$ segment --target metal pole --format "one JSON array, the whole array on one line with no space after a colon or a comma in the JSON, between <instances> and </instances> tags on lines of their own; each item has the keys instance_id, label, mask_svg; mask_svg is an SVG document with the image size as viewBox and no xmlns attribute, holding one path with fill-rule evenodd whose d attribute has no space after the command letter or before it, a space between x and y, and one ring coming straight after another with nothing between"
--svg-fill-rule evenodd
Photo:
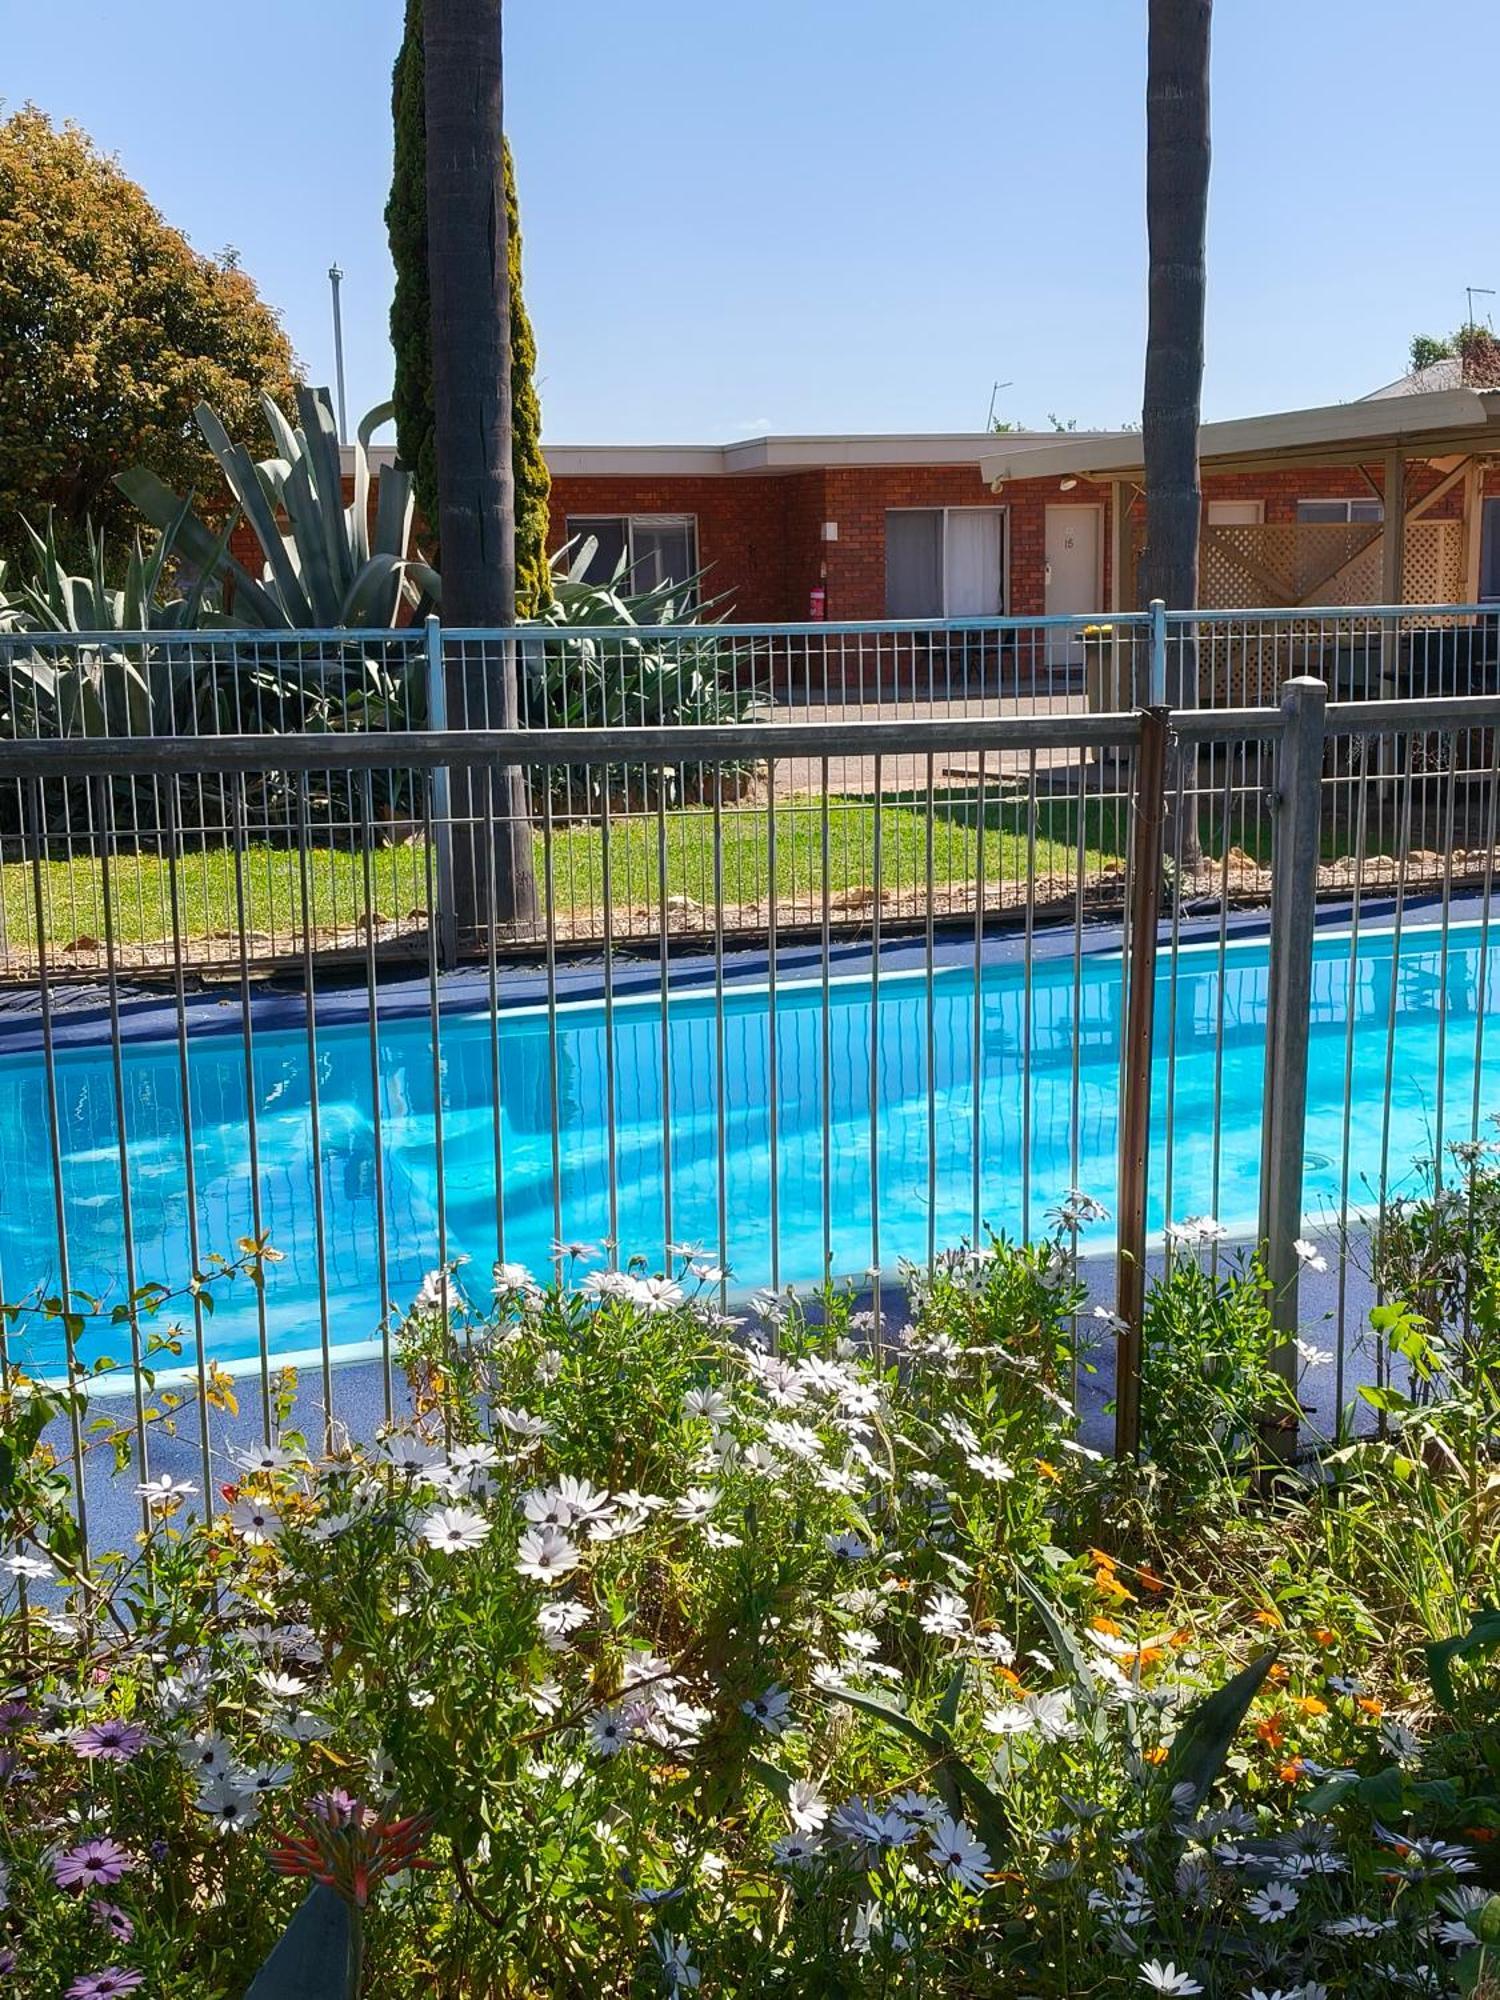
<instances>
[{"instance_id":1,"label":"metal pole","mask_svg":"<svg viewBox=\"0 0 1500 2000\"><path fill-rule=\"evenodd\" d=\"M1297 1378L1299 1262L1295 1246L1302 1233L1303 1179L1311 991L1325 733L1326 685L1313 677L1295 677L1283 685L1281 705L1282 729L1276 756L1265 1075L1263 1104L1260 1232L1270 1290L1273 1326L1284 1337L1274 1353L1274 1366L1295 1393Z\"/></svg>"},{"instance_id":2,"label":"metal pole","mask_svg":"<svg viewBox=\"0 0 1500 2000\"><path fill-rule=\"evenodd\" d=\"M436 933L438 963L446 971L458 962L457 912L453 890L452 823L450 776L447 766L439 766L433 773L433 822L435 909L428 915ZM447 700L441 626L438 617L430 614L425 621L427 697L427 727L440 731L447 730Z\"/></svg>"},{"instance_id":3,"label":"metal pole","mask_svg":"<svg viewBox=\"0 0 1500 2000\"><path fill-rule=\"evenodd\" d=\"M1155 981L1162 874L1168 711L1159 705L1142 711L1140 744L1135 762L1129 910L1129 953L1119 1129L1116 1307L1120 1323L1117 1339L1115 1449L1118 1457L1134 1456L1140 1443L1140 1385L1145 1279Z\"/></svg>"},{"instance_id":4,"label":"metal pole","mask_svg":"<svg viewBox=\"0 0 1500 2000\"><path fill-rule=\"evenodd\" d=\"M1158 598L1150 600L1150 625L1148 685L1148 705L1162 706L1167 704L1166 647L1167 642L1166 607L1164 600Z\"/></svg>"},{"instance_id":5,"label":"metal pole","mask_svg":"<svg viewBox=\"0 0 1500 2000\"><path fill-rule=\"evenodd\" d=\"M335 372L339 435L341 444L348 441L344 359L340 290L343 272L335 262L328 271L332 296L332 311L335 357Z\"/></svg>"}]
</instances>

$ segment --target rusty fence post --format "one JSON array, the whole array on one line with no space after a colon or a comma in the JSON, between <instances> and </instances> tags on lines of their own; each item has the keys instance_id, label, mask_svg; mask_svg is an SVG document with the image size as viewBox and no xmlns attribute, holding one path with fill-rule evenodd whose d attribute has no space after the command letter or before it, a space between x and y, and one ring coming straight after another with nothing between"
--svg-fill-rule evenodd
<instances>
[{"instance_id":1,"label":"rusty fence post","mask_svg":"<svg viewBox=\"0 0 1500 2000\"><path fill-rule=\"evenodd\" d=\"M1262 1122L1260 1236L1270 1290L1272 1325L1281 1338L1272 1361L1294 1398L1297 1387L1300 1258L1295 1247L1303 1228L1303 1187L1311 997L1325 741L1326 685L1313 677L1295 677L1284 684L1280 706L1282 727L1276 746L1266 1039L1266 1065ZM1295 1449L1295 1415L1275 1427Z\"/></svg>"},{"instance_id":2,"label":"rusty fence post","mask_svg":"<svg viewBox=\"0 0 1500 2000\"><path fill-rule=\"evenodd\" d=\"M1116 1308L1120 1324L1117 1338L1115 1445L1117 1457L1135 1456L1140 1442L1140 1388L1150 1152L1152 1068L1156 971L1162 881L1169 710L1159 705L1142 710L1140 739L1133 769L1132 819L1128 902L1129 944L1119 1125Z\"/></svg>"}]
</instances>

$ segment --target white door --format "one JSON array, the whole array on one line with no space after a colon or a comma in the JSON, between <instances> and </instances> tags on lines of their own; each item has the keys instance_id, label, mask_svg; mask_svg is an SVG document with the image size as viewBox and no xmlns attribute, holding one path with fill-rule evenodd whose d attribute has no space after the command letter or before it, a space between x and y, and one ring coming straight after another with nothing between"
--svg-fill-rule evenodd
<instances>
[{"instance_id":1,"label":"white door","mask_svg":"<svg viewBox=\"0 0 1500 2000\"><path fill-rule=\"evenodd\" d=\"M1045 611L1048 616L1076 615L1082 619L1099 611L1102 592L1102 509L1096 506L1048 505L1045 511ZM1083 657L1081 629L1049 631L1048 664L1079 663Z\"/></svg>"}]
</instances>

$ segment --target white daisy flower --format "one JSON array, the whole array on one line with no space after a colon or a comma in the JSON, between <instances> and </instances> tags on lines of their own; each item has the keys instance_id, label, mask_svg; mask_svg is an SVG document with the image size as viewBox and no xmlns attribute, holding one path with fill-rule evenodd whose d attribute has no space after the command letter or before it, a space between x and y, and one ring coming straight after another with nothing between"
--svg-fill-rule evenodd
<instances>
[{"instance_id":1,"label":"white daisy flower","mask_svg":"<svg viewBox=\"0 0 1500 2000\"><path fill-rule=\"evenodd\" d=\"M232 1505L228 1519L235 1534L248 1546L265 1546L273 1544L281 1527L281 1519L276 1509L268 1502L252 1498L241 1498Z\"/></svg>"},{"instance_id":2,"label":"white daisy flower","mask_svg":"<svg viewBox=\"0 0 1500 2000\"><path fill-rule=\"evenodd\" d=\"M182 1499L196 1496L199 1489L193 1482L175 1477L166 1471L138 1484L134 1492L153 1510L170 1510Z\"/></svg>"},{"instance_id":3,"label":"white daisy flower","mask_svg":"<svg viewBox=\"0 0 1500 2000\"><path fill-rule=\"evenodd\" d=\"M470 1552L483 1544L490 1532L489 1522L475 1510L463 1507L444 1507L436 1510L422 1521L420 1531L423 1539L434 1549L453 1554Z\"/></svg>"},{"instance_id":4,"label":"white daisy flower","mask_svg":"<svg viewBox=\"0 0 1500 2000\"><path fill-rule=\"evenodd\" d=\"M1188 1996L1201 1994L1204 1988L1186 1972L1178 1970L1173 1963L1152 1959L1142 1963L1139 1968L1139 1981L1150 1990L1159 1994Z\"/></svg>"},{"instance_id":5,"label":"white daisy flower","mask_svg":"<svg viewBox=\"0 0 1500 2000\"><path fill-rule=\"evenodd\" d=\"M255 1823L260 1814L260 1798L256 1791L241 1788L230 1776L214 1779L212 1784L204 1788L196 1802L197 1809L210 1819L217 1834L228 1835L244 1831Z\"/></svg>"},{"instance_id":6,"label":"white daisy flower","mask_svg":"<svg viewBox=\"0 0 1500 2000\"><path fill-rule=\"evenodd\" d=\"M819 1831L827 1821L829 1809L825 1798L815 1782L805 1779L792 1780L788 1789L786 1807L794 1829L804 1833Z\"/></svg>"},{"instance_id":7,"label":"white daisy flower","mask_svg":"<svg viewBox=\"0 0 1500 2000\"><path fill-rule=\"evenodd\" d=\"M947 1878L977 1893L986 1887L985 1877L993 1865L987 1848L964 1823L944 1813L929 1827L929 1858L940 1867Z\"/></svg>"},{"instance_id":8,"label":"white daisy flower","mask_svg":"<svg viewBox=\"0 0 1500 2000\"><path fill-rule=\"evenodd\" d=\"M733 1410L731 1403L718 1388L701 1387L689 1390L684 1396L682 1410L685 1420L706 1420L717 1427L732 1416Z\"/></svg>"},{"instance_id":9,"label":"white daisy flower","mask_svg":"<svg viewBox=\"0 0 1500 2000\"><path fill-rule=\"evenodd\" d=\"M576 1546L556 1528L550 1525L526 1531L521 1537L517 1549L516 1568L520 1574L550 1585L577 1566L580 1558Z\"/></svg>"},{"instance_id":10,"label":"white daisy flower","mask_svg":"<svg viewBox=\"0 0 1500 2000\"><path fill-rule=\"evenodd\" d=\"M779 1683L774 1683L760 1695L750 1698L741 1703L742 1712L754 1719L771 1734L780 1735L789 1727L792 1719L789 1713L790 1692Z\"/></svg>"},{"instance_id":11,"label":"white daisy flower","mask_svg":"<svg viewBox=\"0 0 1500 2000\"><path fill-rule=\"evenodd\" d=\"M1282 1922L1296 1910L1300 1899L1298 1892L1290 1883L1273 1881L1264 1885L1247 1899L1245 1910L1262 1924Z\"/></svg>"},{"instance_id":12,"label":"white daisy flower","mask_svg":"<svg viewBox=\"0 0 1500 2000\"><path fill-rule=\"evenodd\" d=\"M594 1747L601 1756L612 1757L620 1752L636 1733L636 1723L632 1716L622 1705L598 1708L588 1717L588 1724Z\"/></svg>"}]
</instances>

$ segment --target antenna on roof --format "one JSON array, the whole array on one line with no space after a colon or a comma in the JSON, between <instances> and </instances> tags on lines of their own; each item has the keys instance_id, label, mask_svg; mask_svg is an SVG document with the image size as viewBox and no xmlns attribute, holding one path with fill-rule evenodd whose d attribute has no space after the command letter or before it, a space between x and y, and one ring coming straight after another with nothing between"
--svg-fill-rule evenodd
<instances>
[{"instance_id":1,"label":"antenna on roof","mask_svg":"<svg viewBox=\"0 0 1500 2000\"><path fill-rule=\"evenodd\" d=\"M1473 287L1466 287L1467 311L1466 326L1475 326L1475 322L1473 301L1476 296L1496 296L1495 288ZM1487 323L1492 323L1487 314Z\"/></svg>"},{"instance_id":2,"label":"antenna on roof","mask_svg":"<svg viewBox=\"0 0 1500 2000\"><path fill-rule=\"evenodd\" d=\"M1009 381L1002 383L997 380L992 384L992 388L985 428L987 432L994 429L996 400L1001 390L1013 386L1013 382Z\"/></svg>"}]
</instances>

